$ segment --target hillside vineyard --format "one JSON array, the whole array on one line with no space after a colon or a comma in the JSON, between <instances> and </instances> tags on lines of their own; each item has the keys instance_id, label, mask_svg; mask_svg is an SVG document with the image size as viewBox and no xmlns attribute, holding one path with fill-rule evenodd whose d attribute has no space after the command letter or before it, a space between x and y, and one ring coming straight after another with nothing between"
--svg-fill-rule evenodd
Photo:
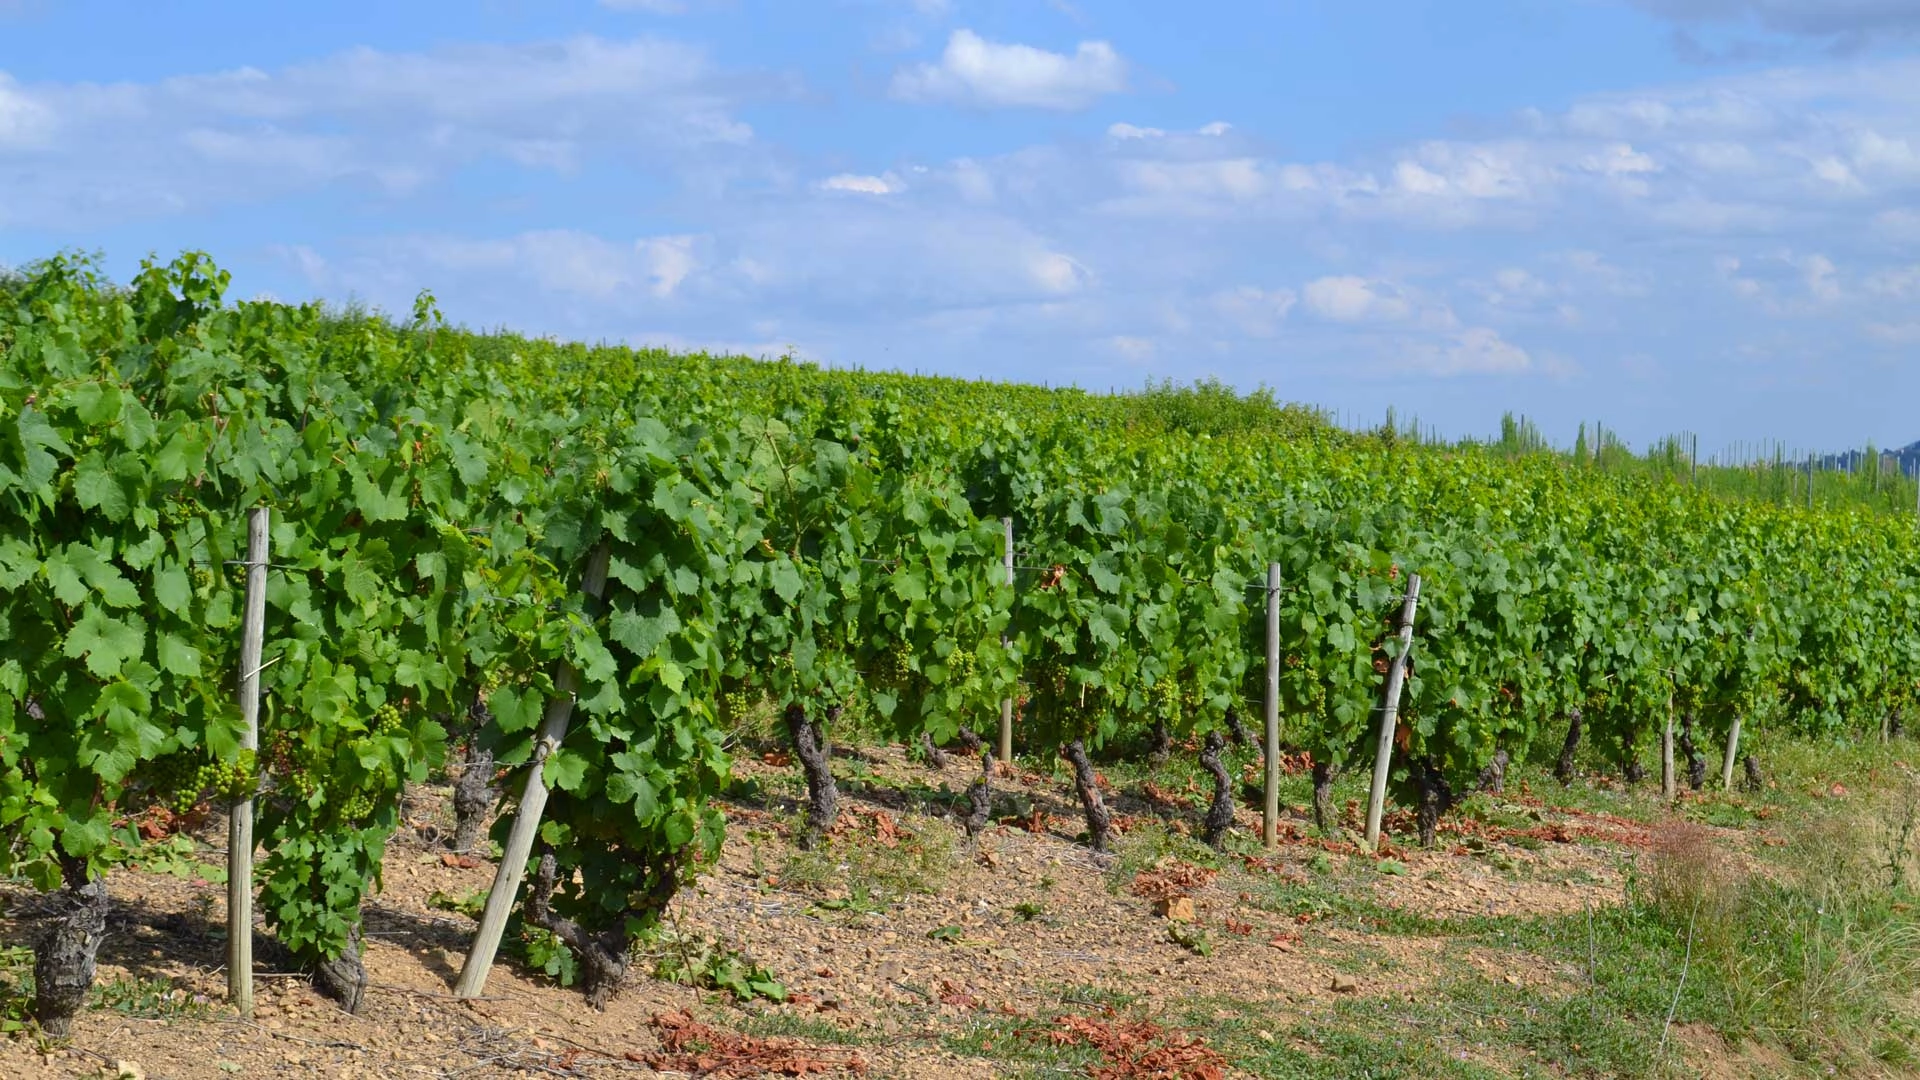
<instances>
[{"instance_id":1,"label":"hillside vineyard","mask_svg":"<svg viewBox=\"0 0 1920 1080\"><path fill-rule=\"evenodd\" d=\"M1318 781L1372 759L1375 717L1409 575L1422 580L1393 768L1395 797L1431 817L1496 762L1591 739L1630 771L1674 722L1732 767L1735 724L1832 739L1874 736L1912 702L1920 667L1914 522L1863 508L1713 497L1662 474L1597 469L1559 454L1430 447L1332 430L1311 413L1210 388L1114 396L479 335L446 327L425 295L407 323L223 297L226 274L193 254L114 286L83 261L52 259L0 290L0 869L59 895L77 935L107 904L102 875L139 844L142 825L253 795L259 806L259 907L279 941L352 1005L361 904L398 820L402 789L442 763L450 740L487 748L503 768L529 767L549 702L572 701L571 726L540 767L548 792L525 916L580 953L585 992L602 1002L623 974L627 945L719 848L733 717L770 704L808 777L811 832L832 824L836 799L824 752L837 726L858 722L910 743L948 744L998 725L1002 699L1015 698L1018 752L1072 763L1096 846L1105 830L1089 756L1149 729L1210 743L1261 713L1266 687L1267 570L1278 564L1279 705L1284 745L1311 754ZM244 750L237 695L249 510L271 513L258 751ZM43 955L42 1018L60 1013L59 967Z\"/></svg>"}]
</instances>

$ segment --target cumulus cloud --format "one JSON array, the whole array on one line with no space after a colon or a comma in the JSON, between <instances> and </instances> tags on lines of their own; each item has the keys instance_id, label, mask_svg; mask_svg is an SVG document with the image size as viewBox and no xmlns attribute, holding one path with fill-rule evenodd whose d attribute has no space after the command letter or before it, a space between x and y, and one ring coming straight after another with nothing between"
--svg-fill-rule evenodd
<instances>
[{"instance_id":1,"label":"cumulus cloud","mask_svg":"<svg viewBox=\"0 0 1920 1080\"><path fill-rule=\"evenodd\" d=\"M992 42L967 29L954 30L938 62L924 63L897 72L890 86L893 96L910 102L959 104L992 107L1022 107L1064 110L1083 108L1099 98L1126 89L1127 64L1111 45L1103 41L1081 42L1072 54L1055 53L1024 44Z\"/></svg>"},{"instance_id":2,"label":"cumulus cloud","mask_svg":"<svg viewBox=\"0 0 1920 1080\"><path fill-rule=\"evenodd\" d=\"M1524 373L1533 367L1533 360L1527 351L1505 340L1496 331L1486 328L1466 328L1449 338L1438 342L1407 342L1403 363L1408 367L1430 375L1443 376Z\"/></svg>"},{"instance_id":3,"label":"cumulus cloud","mask_svg":"<svg viewBox=\"0 0 1920 1080\"><path fill-rule=\"evenodd\" d=\"M1066 294L1078 291L1090 282L1091 274L1084 266L1069 256L1053 251L1035 252L1026 262L1026 269L1030 279L1044 291L1053 294Z\"/></svg>"},{"instance_id":4,"label":"cumulus cloud","mask_svg":"<svg viewBox=\"0 0 1920 1080\"><path fill-rule=\"evenodd\" d=\"M1302 302L1306 309L1323 318L1346 323L1403 321L1413 316L1415 308L1411 300L1392 284L1350 275L1324 277L1308 282L1302 290Z\"/></svg>"},{"instance_id":5,"label":"cumulus cloud","mask_svg":"<svg viewBox=\"0 0 1920 1080\"><path fill-rule=\"evenodd\" d=\"M1800 254L1785 249L1746 257L1723 255L1714 260L1715 269L1726 287L1734 294L1756 305L1769 314L1782 317L1802 317L1828 310L1848 297L1838 267L1828 256L1818 253ZM1874 291L1874 281L1867 282L1868 291Z\"/></svg>"},{"instance_id":6,"label":"cumulus cloud","mask_svg":"<svg viewBox=\"0 0 1920 1080\"><path fill-rule=\"evenodd\" d=\"M886 195L898 193L904 189L904 184L899 177L891 173L881 175L837 174L819 182L823 190L871 195Z\"/></svg>"},{"instance_id":7,"label":"cumulus cloud","mask_svg":"<svg viewBox=\"0 0 1920 1080\"><path fill-rule=\"evenodd\" d=\"M390 249L425 269L521 277L546 292L604 301L633 301L644 297L664 300L672 296L695 268L694 244L698 238L686 235L643 238L626 245L576 230L533 230L500 240L474 240L426 236L401 240Z\"/></svg>"},{"instance_id":8,"label":"cumulus cloud","mask_svg":"<svg viewBox=\"0 0 1920 1080\"><path fill-rule=\"evenodd\" d=\"M1888 268L1868 275L1863 286L1872 294L1900 300L1920 300L1920 264Z\"/></svg>"},{"instance_id":9,"label":"cumulus cloud","mask_svg":"<svg viewBox=\"0 0 1920 1080\"><path fill-rule=\"evenodd\" d=\"M579 37L563 41L512 45L464 45L410 53L359 48L271 71L247 68L140 83L25 83L0 75L0 146L8 198L0 201L0 225L68 220L93 224L348 183L401 195L468 163L494 158L533 168L572 171L588 156L648 151L686 155L748 144L752 130L735 116L703 49L670 42Z\"/></svg>"},{"instance_id":10,"label":"cumulus cloud","mask_svg":"<svg viewBox=\"0 0 1920 1080\"><path fill-rule=\"evenodd\" d=\"M1022 146L1003 153L838 172L849 159L765 145L737 118L742 84L686 45L584 39L539 45L348 53L289 67L109 86L0 80L0 230L61 215L82 227L146 213L204 222L218 206L351 185L400 215L447 190L446 177L480 163L514 173L526 188L498 235L344 235L288 230L275 250L286 276L337 297L356 293L401 309L424 284L455 311L539 332L682 343L799 341L835 361L1109 385L1115 369L1189 376L1198 359L1245 384L1266 379L1305 399L1336 400L1351 384L1425 381L1435 396L1480 394L1473 379L1572 378L1584 363L1617 374L1642 355L1674 386L1698 357L1731 358L1777 379L1837 348L1892 350L1920 342L1911 311L1920 291L1920 61L1898 58L1794 68L1588 97L1563 108L1480 121L1476 137L1419 138L1319 159L1275 152L1265 133L1192 119L1102 123L1103 137ZM1126 64L1107 45L1054 53L956 32L938 61L897 72L891 91L905 100L1048 109L1076 108L1127 88ZM637 160L684 184L671 204L625 186ZM619 231L639 206L668 206L676 224ZM608 190L629 202L592 206Z\"/></svg>"}]
</instances>

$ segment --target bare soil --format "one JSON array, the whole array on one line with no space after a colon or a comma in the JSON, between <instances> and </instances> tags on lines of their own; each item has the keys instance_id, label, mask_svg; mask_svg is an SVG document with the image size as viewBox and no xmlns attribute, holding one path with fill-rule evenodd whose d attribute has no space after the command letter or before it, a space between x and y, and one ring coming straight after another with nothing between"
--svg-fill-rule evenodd
<instances>
[{"instance_id":1,"label":"bare soil","mask_svg":"<svg viewBox=\"0 0 1920 1080\"><path fill-rule=\"evenodd\" d=\"M362 1016L346 1016L295 973L262 973L256 1017L244 1021L224 1008L224 886L150 872L116 871L108 881L114 904L99 980L159 988L166 996L121 1008L92 1008L77 1019L70 1045L51 1047L25 1033L0 1041L0 1076L32 1080L127 1073L147 1078L656 1076L662 1020L683 1010L720 1030L831 1036L849 1043L870 1076L917 1078L1006 1076L1005 1065L952 1050L958 1036L987 1017L1052 1017L1065 1003L1091 1005L1119 993L1152 1015L1207 998L1245 1002L1285 1017L1330 1009L1339 999L1417 995L1462 961L1507 980L1548 987L1573 976L1490 948L1454 948L1443 936L1368 931L1315 913L1309 882L1327 879L1327 861L1349 868L1338 888L1360 879L1381 911L1428 919L1579 911L1621 902L1624 858L1645 836L1634 822L1550 807L1527 792L1490 802L1524 824L1500 829L1466 818L1446 821L1434 850L1407 850L1412 820L1398 821L1383 873L1344 840L1316 837L1307 806L1289 806L1278 850L1258 852L1259 813L1242 806L1222 869L1183 891L1212 954L1177 943L1151 897L1135 893L1132 870L1183 866L1151 848L1200 825L1205 795L1112 791L1116 854L1096 854L1074 838L1085 828L1066 771L1003 773L995 779L997 822L971 843L960 832L968 767L935 772L894 748L836 753L851 766L833 842L810 862L796 851L798 772L773 753L737 767L773 793L756 805L728 805L728 839L719 863L673 902L670 921L682 937L719 942L766 966L790 991L786 1003L748 1002L651 979L646 961L603 1012L587 1008L578 992L511 962L496 966L484 1000L456 1001L449 992L475 923L430 901L487 889L493 864L460 865L437 841L451 832L450 786L423 790L409 803L410 826L393 839L381 887L366 908L368 1004ZM39 898L19 887L0 892L0 939L27 942ZM869 890L859 875L900 865L920 876L920 889ZM202 835L217 847L225 830L212 821ZM844 1046L815 1063L849 1059Z\"/></svg>"}]
</instances>

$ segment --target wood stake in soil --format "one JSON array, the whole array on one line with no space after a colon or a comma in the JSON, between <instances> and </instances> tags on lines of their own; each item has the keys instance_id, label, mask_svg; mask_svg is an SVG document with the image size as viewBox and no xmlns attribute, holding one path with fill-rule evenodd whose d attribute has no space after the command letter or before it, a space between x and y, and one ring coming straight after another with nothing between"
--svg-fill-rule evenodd
<instances>
[{"instance_id":1,"label":"wood stake in soil","mask_svg":"<svg viewBox=\"0 0 1920 1080\"><path fill-rule=\"evenodd\" d=\"M1269 564L1266 593L1266 675L1264 751L1265 757L1264 798L1262 841L1265 848L1274 849L1278 839L1279 775L1279 605L1281 578L1280 563Z\"/></svg>"},{"instance_id":2,"label":"wood stake in soil","mask_svg":"<svg viewBox=\"0 0 1920 1080\"><path fill-rule=\"evenodd\" d=\"M543 776L543 764L567 733L579 676L568 663L561 662L554 678L556 695L548 705L530 763L518 811L490 891L479 928L454 990L457 998L481 997L529 858L548 796ZM590 606L596 606L604 591L610 557L609 549L603 542L590 556L583 585Z\"/></svg>"},{"instance_id":3,"label":"wood stake in soil","mask_svg":"<svg viewBox=\"0 0 1920 1080\"><path fill-rule=\"evenodd\" d=\"M1736 712L1732 718L1722 769L1722 789L1731 790L1733 786L1734 774L1738 757L1738 749L1742 723L1742 716Z\"/></svg>"},{"instance_id":4,"label":"wood stake in soil","mask_svg":"<svg viewBox=\"0 0 1920 1080\"><path fill-rule=\"evenodd\" d=\"M241 1017L252 1017L254 1006L252 979L252 877L254 846L254 800L250 797L233 800L229 817L228 942L227 957L230 1000ZM242 722L240 740L243 751L257 752L259 707L269 546L270 509L258 507L249 512L247 569L238 690Z\"/></svg>"},{"instance_id":5,"label":"wood stake in soil","mask_svg":"<svg viewBox=\"0 0 1920 1080\"><path fill-rule=\"evenodd\" d=\"M1010 697L1002 700L998 748L999 760L1010 764L1012 760L1013 724L1013 701ZM1004 565L1007 585L1012 586L1015 580L1014 527L1012 516L1003 518L1004 538Z\"/></svg>"},{"instance_id":6,"label":"wood stake in soil","mask_svg":"<svg viewBox=\"0 0 1920 1080\"><path fill-rule=\"evenodd\" d=\"M1664 722L1661 741L1662 799L1670 804L1677 796L1677 776L1675 760L1675 738L1673 700L1670 692L1668 714Z\"/></svg>"},{"instance_id":7,"label":"wood stake in soil","mask_svg":"<svg viewBox=\"0 0 1920 1080\"><path fill-rule=\"evenodd\" d=\"M1399 703L1408 664L1421 580L1419 574L1409 574L1407 592L1403 606L1399 631L1399 652L1391 661L1388 672L1366 822L1365 845L1368 850L1377 849L1381 829L1387 781L1390 770Z\"/></svg>"}]
</instances>

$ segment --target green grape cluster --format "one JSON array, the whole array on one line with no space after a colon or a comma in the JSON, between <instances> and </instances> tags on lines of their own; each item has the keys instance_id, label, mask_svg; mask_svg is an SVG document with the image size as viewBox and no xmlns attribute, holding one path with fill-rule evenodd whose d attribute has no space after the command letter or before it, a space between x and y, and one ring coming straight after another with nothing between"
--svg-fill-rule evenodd
<instances>
[{"instance_id":1,"label":"green grape cluster","mask_svg":"<svg viewBox=\"0 0 1920 1080\"><path fill-rule=\"evenodd\" d=\"M1036 695L1059 697L1065 694L1068 681L1068 671L1065 665L1054 659L1040 660L1030 671L1030 684Z\"/></svg>"},{"instance_id":2,"label":"green grape cluster","mask_svg":"<svg viewBox=\"0 0 1920 1080\"><path fill-rule=\"evenodd\" d=\"M146 773L149 788L175 815L184 815L192 810L199 800L202 788L198 785L195 754L180 751L157 759L147 766Z\"/></svg>"},{"instance_id":3,"label":"green grape cluster","mask_svg":"<svg viewBox=\"0 0 1920 1080\"><path fill-rule=\"evenodd\" d=\"M914 675L911 665L908 647L905 643L896 643L877 658L871 666L868 676L868 682L875 687L890 688L903 687L911 681Z\"/></svg>"},{"instance_id":4,"label":"green grape cluster","mask_svg":"<svg viewBox=\"0 0 1920 1080\"><path fill-rule=\"evenodd\" d=\"M977 656L972 651L956 647L948 656L947 663L951 674L949 682L964 683L971 681L977 673L978 665Z\"/></svg>"},{"instance_id":5,"label":"green grape cluster","mask_svg":"<svg viewBox=\"0 0 1920 1080\"><path fill-rule=\"evenodd\" d=\"M341 804L338 811L341 820L349 822L361 822L371 817L375 808L374 800L371 794L364 792L357 792Z\"/></svg>"},{"instance_id":6,"label":"green grape cluster","mask_svg":"<svg viewBox=\"0 0 1920 1080\"><path fill-rule=\"evenodd\" d=\"M1171 676L1164 676L1153 684L1148 693L1148 713L1152 716L1171 719L1179 716L1183 703L1183 695L1178 681Z\"/></svg>"},{"instance_id":7,"label":"green grape cluster","mask_svg":"<svg viewBox=\"0 0 1920 1080\"><path fill-rule=\"evenodd\" d=\"M745 715L750 709L752 705L752 696L744 689L727 692L723 696L722 704L726 715L736 719Z\"/></svg>"},{"instance_id":8,"label":"green grape cluster","mask_svg":"<svg viewBox=\"0 0 1920 1080\"><path fill-rule=\"evenodd\" d=\"M297 754L298 746L292 733L280 730L270 737L268 751L269 771L278 778L278 785L283 790L292 792L301 801L308 801L318 792L320 785L310 772L299 760Z\"/></svg>"},{"instance_id":9,"label":"green grape cluster","mask_svg":"<svg viewBox=\"0 0 1920 1080\"><path fill-rule=\"evenodd\" d=\"M384 735L397 733L403 729L405 719L401 707L390 702L376 710L371 727L373 734Z\"/></svg>"},{"instance_id":10,"label":"green grape cluster","mask_svg":"<svg viewBox=\"0 0 1920 1080\"><path fill-rule=\"evenodd\" d=\"M173 798L169 808L180 815L190 811L203 795L229 800L247 798L254 794L257 788L256 753L250 750L241 750L232 761L204 761L173 790Z\"/></svg>"},{"instance_id":11,"label":"green grape cluster","mask_svg":"<svg viewBox=\"0 0 1920 1080\"><path fill-rule=\"evenodd\" d=\"M212 585L214 578L212 571L205 567L196 565L191 568L190 575L194 588L198 591L204 591Z\"/></svg>"},{"instance_id":12,"label":"green grape cluster","mask_svg":"<svg viewBox=\"0 0 1920 1080\"><path fill-rule=\"evenodd\" d=\"M484 702L488 699L506 683L506 674L498 668L490 669L481 682L478 693L478 699Z\"/></svg>"}]
</instances>

